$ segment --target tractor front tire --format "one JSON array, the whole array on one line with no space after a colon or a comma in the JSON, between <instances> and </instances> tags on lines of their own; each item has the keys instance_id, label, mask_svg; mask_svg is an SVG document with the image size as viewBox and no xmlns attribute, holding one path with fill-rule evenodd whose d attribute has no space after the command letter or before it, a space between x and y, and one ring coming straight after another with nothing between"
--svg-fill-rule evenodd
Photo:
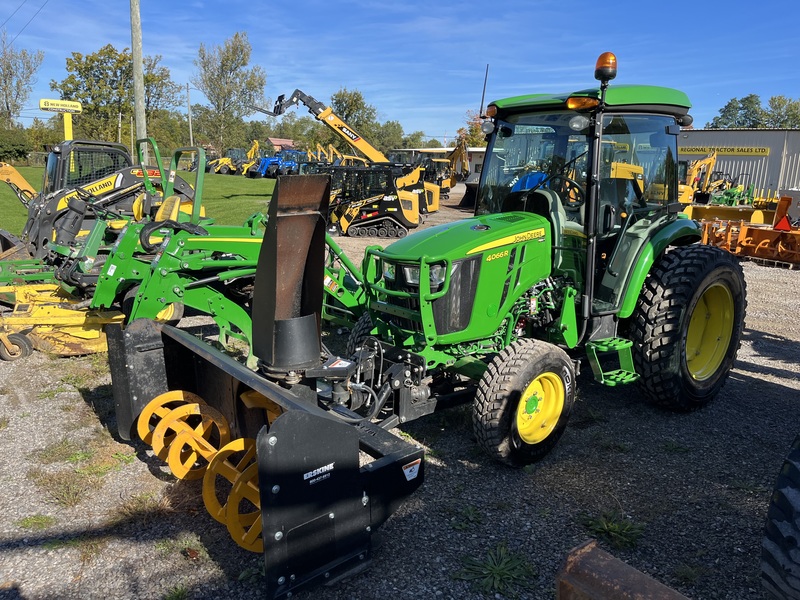
<instances>
[{"instance_id":1,"label":"tractor front tire","mask_svg":"<svg viewBox=\"0 0 800 600\"><path fill-rule=\"evenodd\" d=\"M781 469L769 503L761 552L761 570L762 584L772 597L783 599L800 599L800 435L795 440Z\"/></svg>"},{"instance_id":2,"label":"tractor front tire","mask_svg":"<svg viewBox=\"0 0 800 600\"><path fill-rule=\"evenodd\" d=\"M173 326L177 325L184 315L184 303L171 303L167 305L154 316L148 317L155 321L168 324ZM128 290L124 296L121 305L121 310L125 317L125 324L130 322L135 300L141 286L137 285Z\"/></svg>"},{"instance_id":3,"label":"tractor front tire","mask_svg":"<svg viewBox=\"0 0 800 600\"><path fill-rule=\"evenodd\" d=\"M353 355L359 347L361 347L365 340L370 336L370 332L374 326L368 312L364 312L359 318L349 335L346 347L346 352L348 357Z\"/></svg>"},{"instance_id":4,"label":"tractor front tire","mask_svg":"<svg viewBox=\"0 0 800 600\"><path fill-rule=\"evenodd\" d=\"M671 250L656 262L646 280L632 318L633 359L642 392L649 402L672 410L690 411L705 405L715 398L724 384L734 363L741 340L746 308L746 286L741 265L732 254L712 246L696 244Z\"/></svg>"},{"instance_id":5,"label":"tractor front tire","mask_svg":"<svg viewBox=\"0 0 800 600\"><path fill-rule=\"evenodd\" d=\"M30 339L25 334L9 334L7 337L8 341L13 348L9 349L0 342L0 359L11 362L24 358L32 354L34 347Z\"/></svg>"},{"instance_id":6,"label":"tractor front tire","mask_svg":"<svg viewBox=\"0 0 800 600\"><path fill-rule=\"evenodd\" d=\"M491 360L479 383L473 406L473 430L479 445L496 460L512 466L522 466L539 460L552 450L565 431L576 393L575 371L572 362L565 352L556 346L538 340L520 339L505 348Z\"/></svg>"},{"instance_id":7,"label":"tractor front tire","mask_svg":"<svg viewBox=\"0 0 800 600\"><path fill-rule=\"evenodd\" d=\"M227 165L223 165L218 169L217 173L222 175L226 175L230 173L230 169Z\"/></svg>"}]
</instances>

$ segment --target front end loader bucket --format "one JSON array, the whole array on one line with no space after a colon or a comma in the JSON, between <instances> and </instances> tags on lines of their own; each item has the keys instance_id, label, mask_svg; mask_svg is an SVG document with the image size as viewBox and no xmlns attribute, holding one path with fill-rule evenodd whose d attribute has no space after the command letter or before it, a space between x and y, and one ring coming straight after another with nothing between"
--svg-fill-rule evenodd
<instances>
[{"instance_id":1,"label":"front end loader bucket","mask_svg":"<svg viewBox=\"0 0 800 600\"><path fill-rule=\"evenodd\" d=\"M235 542L244 548L264 554L268 598L285 598L307 585L331 582L364 569L371 560L371 535L424 480L423 450L349 411L324 409L315 399L316 381L303 375L305 367L320 369L319 315L321 310L324 251L324 204L328 196L328 177L281 177L271 202L269 224L261 251L253 301L254 347L262 371L257 372L185 331L142 318L125 327L108 326L109 356L119 434L129 440L133 429L170 467L177 478L203 477L203 500L211 516L225 525Z\"/></svg>"}]
</instances>

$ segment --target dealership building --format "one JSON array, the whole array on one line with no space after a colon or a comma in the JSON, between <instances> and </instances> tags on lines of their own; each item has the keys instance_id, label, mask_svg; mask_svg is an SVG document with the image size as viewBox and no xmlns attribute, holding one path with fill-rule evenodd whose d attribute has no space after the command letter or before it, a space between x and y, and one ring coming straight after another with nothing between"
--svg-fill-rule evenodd
<instances>
[{"instance_id":1,"label":"dealership building","mask_svg":"<svg viewBox=\"0 0 800 600\"><path fill-rule=\"evenodd\" d=\"M690 161L703 158L716 149L717 161L713 171L720 171L746 186L753 184L758 194L765 196L778 196L789 195L800 201L800 129L689 129L681 131L678 140L680 159Z\"/></svg>"}]
</instances>

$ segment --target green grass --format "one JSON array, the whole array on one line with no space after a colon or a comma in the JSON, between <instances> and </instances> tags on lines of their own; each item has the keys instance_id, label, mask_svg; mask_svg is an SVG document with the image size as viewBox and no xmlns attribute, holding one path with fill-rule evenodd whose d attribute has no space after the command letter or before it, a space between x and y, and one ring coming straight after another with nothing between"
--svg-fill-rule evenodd
<instances>
[{"instance_id":1,"label":"green grass","mask_svg":"<svg viewBox=\"0 0 800 600\"><path fill-rule=\"evenodd\" d=\"M15 235L20 235L27 219L27 212L12 190L7 184L0 182L0 229L6 230ZM41 186L44 167L16 167L20 174L30 183L33 188L38 190Z\"/></svg>"},{"instance_id":2,"label":"green grass","mask_svg":"<svg viewBox=\"0 0 800 600\"><path fill-rule=\"evenodd\" d=\"M203 188L203 203L207 216L214 218L217 224L226 225L240 225L251 215L256 212L266 212L275 184L275 179L250 179L240 175L227 175L205 174ZM0 229L4 229L17 236L21 235L27 216L27 212L8 185L0 184ZM43 167L16 167L21 174L36 190L41 187ZM195 180L195 173L180 170L179 175L193 185Z\"/></svg>"},{"instance_id":3,"label":"green grass","mask_svg":"<svg viewBox=\"0 0 800 600\"><path fill-rule=\"evenodd\" d=\"M17 526L24 529L39 531L49 528L56 523L56 519L51 516L38 514L22 518L16 522Z\"/></svg>"}]
</instances>

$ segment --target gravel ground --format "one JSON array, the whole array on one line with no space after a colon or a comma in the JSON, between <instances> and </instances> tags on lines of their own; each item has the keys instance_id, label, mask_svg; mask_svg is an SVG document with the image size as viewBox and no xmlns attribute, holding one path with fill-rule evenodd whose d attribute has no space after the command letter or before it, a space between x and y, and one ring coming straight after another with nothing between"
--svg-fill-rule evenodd
<instances>
[{"instance_id":1,"label":"gravel ground","mask_svg":"<svg viewBox=\"0 0 800 600\"><path fill-rule=\"evenodd\" d=\"M643 403L634 388L604 388L594 383L587 368L578 381L579 396L568 430L554 451L536 466L516 471L496 464L480 454L470 436L468 408L451 409L403 426L403 432L428 449L425 485L376 533L372 569L334 586L300 595L325 600L405 598L553 598L555 573L568 551L593 535L586 526L604 514L620 514L641 534L631 547L617 548L602 540L602 548L693 599L763 599L759 578L759 545L771 487L800 421L798 358L800 354L800 327L798 323L800 272L744 263L749 299L746 331L736 366L719 399L693 414L671 414ZM127 443L117 438L105 355L63 359L37 353L21 362L0 364L0 513L0 598L262 598L261 557L241 550L203 509L199 482L177 482L141 442ZM487 553L503 545L527 565L526 580L506 593L483 595L472 583L454 578L469 556L485 562ZM428 223L460 216L455 196ZM356 254L360 248L343 239L347 252Z\"/></svg>"}]
</instances>

